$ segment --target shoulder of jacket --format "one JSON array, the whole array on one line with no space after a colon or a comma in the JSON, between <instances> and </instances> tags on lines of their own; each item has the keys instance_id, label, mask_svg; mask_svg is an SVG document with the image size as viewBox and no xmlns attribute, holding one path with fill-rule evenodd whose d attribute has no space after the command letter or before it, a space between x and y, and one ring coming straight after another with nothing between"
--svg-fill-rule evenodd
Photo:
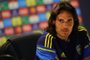
<instances>
[{"instance_id":1,"label":"shoulder of jacket","mask_svg":"<svg viewBox=\"0 0 90 60\"><path fill-rule=\"evenodd\" d=\"M83 26L79 26L78 29L78 31L87 31L87 29Z\"/></svg>"},{"instance_id":2,"label":"shoulder of jacket","mask_svg":"<svg viewBox=\"0 0 90 60\"><path fill-rule=\"evenodd\" d=\"M82 26L79 26L78 29L79 34L80 32L81 37L82 35L88 37L88 38L90 42L90 37L86 28Z\"/></svg>"},{"instance_id":3,"label":"shoulder of jacket","mask_svg":"<svg viewBox=\"0 0 90 60\"><path fill-rule=\"evenodd\" d=\"M44 46L44 47L48 48L52 48L52 43L54 36L52 34L48 33L45 35Z\"/></svg>"}]
</instances>

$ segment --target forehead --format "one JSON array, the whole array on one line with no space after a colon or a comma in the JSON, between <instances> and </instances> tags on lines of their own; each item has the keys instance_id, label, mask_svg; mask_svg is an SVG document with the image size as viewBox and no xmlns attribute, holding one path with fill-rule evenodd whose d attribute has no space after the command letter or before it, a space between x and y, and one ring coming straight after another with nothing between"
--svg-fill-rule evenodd
<instances>
[{"instance_id":1,"label":"forehead","mask_svg":"<svg viewBox=\"0 0 90 60\"><path fill-rule=\"evenodd\" d=\"M71 12L65 11L61 11L57 16L59 18L61 17L66 18L70 18L68 17L73 18L73 16Z\"/></svg>"}]
</instances>

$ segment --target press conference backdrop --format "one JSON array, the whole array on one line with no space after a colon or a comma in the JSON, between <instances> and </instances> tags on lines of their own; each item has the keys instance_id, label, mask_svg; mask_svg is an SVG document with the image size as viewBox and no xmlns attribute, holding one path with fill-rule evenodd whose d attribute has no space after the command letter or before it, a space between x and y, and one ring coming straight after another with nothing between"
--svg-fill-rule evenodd
<instances>
[{"instance_id":1,"label":"press conference backdrop","mask_svg":"<svg viewBox=\"0 0 90 60\"><path fill-rule=\"evenodd\" d=\"M6 42L7 39L12 37L13 38L19 35L22 35L33 32L34 31L43 31L48 25L48 23L47 22L50 15L50 12L53 7L59 2L64 1L69 1L76 9L78 16L80 24L83 25L83 21L81 17L81 12L79 7L79 3L78 0L69 0L71 1L67 0L0 0L0 45L1 45Z\"/></svg>"}]
</instances>

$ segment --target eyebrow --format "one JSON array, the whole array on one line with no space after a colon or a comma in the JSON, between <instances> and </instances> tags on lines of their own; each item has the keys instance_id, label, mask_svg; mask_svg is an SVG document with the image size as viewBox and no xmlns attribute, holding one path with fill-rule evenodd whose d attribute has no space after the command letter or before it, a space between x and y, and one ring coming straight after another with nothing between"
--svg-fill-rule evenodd
<instances>
[{"instance_id":1,"label":"eyebrow","mask_svg":"<svg viewBox=\"0 0 90 60\"><path fill-rule=\"evenodd\" d=\"M73 19L73 17L68 17L68 19ZM58 19L64 18L62 17L58 17Z\"/></svg>"}]
</instances>

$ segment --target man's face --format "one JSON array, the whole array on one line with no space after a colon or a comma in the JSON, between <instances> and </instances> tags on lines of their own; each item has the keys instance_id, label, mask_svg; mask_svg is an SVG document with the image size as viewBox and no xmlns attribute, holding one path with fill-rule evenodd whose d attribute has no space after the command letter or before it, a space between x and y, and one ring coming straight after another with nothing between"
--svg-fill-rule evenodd
<instances>
[{"instance_id":1,"label":"man's face","mask_svg":"<svg viewBox=\"0 0 90 60\"><path fill-rule=\"evenodd\" d=\"M71 13L66 11L62 11L56 18L55 22L56 32L58 37L63 37L61 38L66 37L67 38L71 33L74 25L74 21L73 17Z\"/></svg>"}]
</instances>

